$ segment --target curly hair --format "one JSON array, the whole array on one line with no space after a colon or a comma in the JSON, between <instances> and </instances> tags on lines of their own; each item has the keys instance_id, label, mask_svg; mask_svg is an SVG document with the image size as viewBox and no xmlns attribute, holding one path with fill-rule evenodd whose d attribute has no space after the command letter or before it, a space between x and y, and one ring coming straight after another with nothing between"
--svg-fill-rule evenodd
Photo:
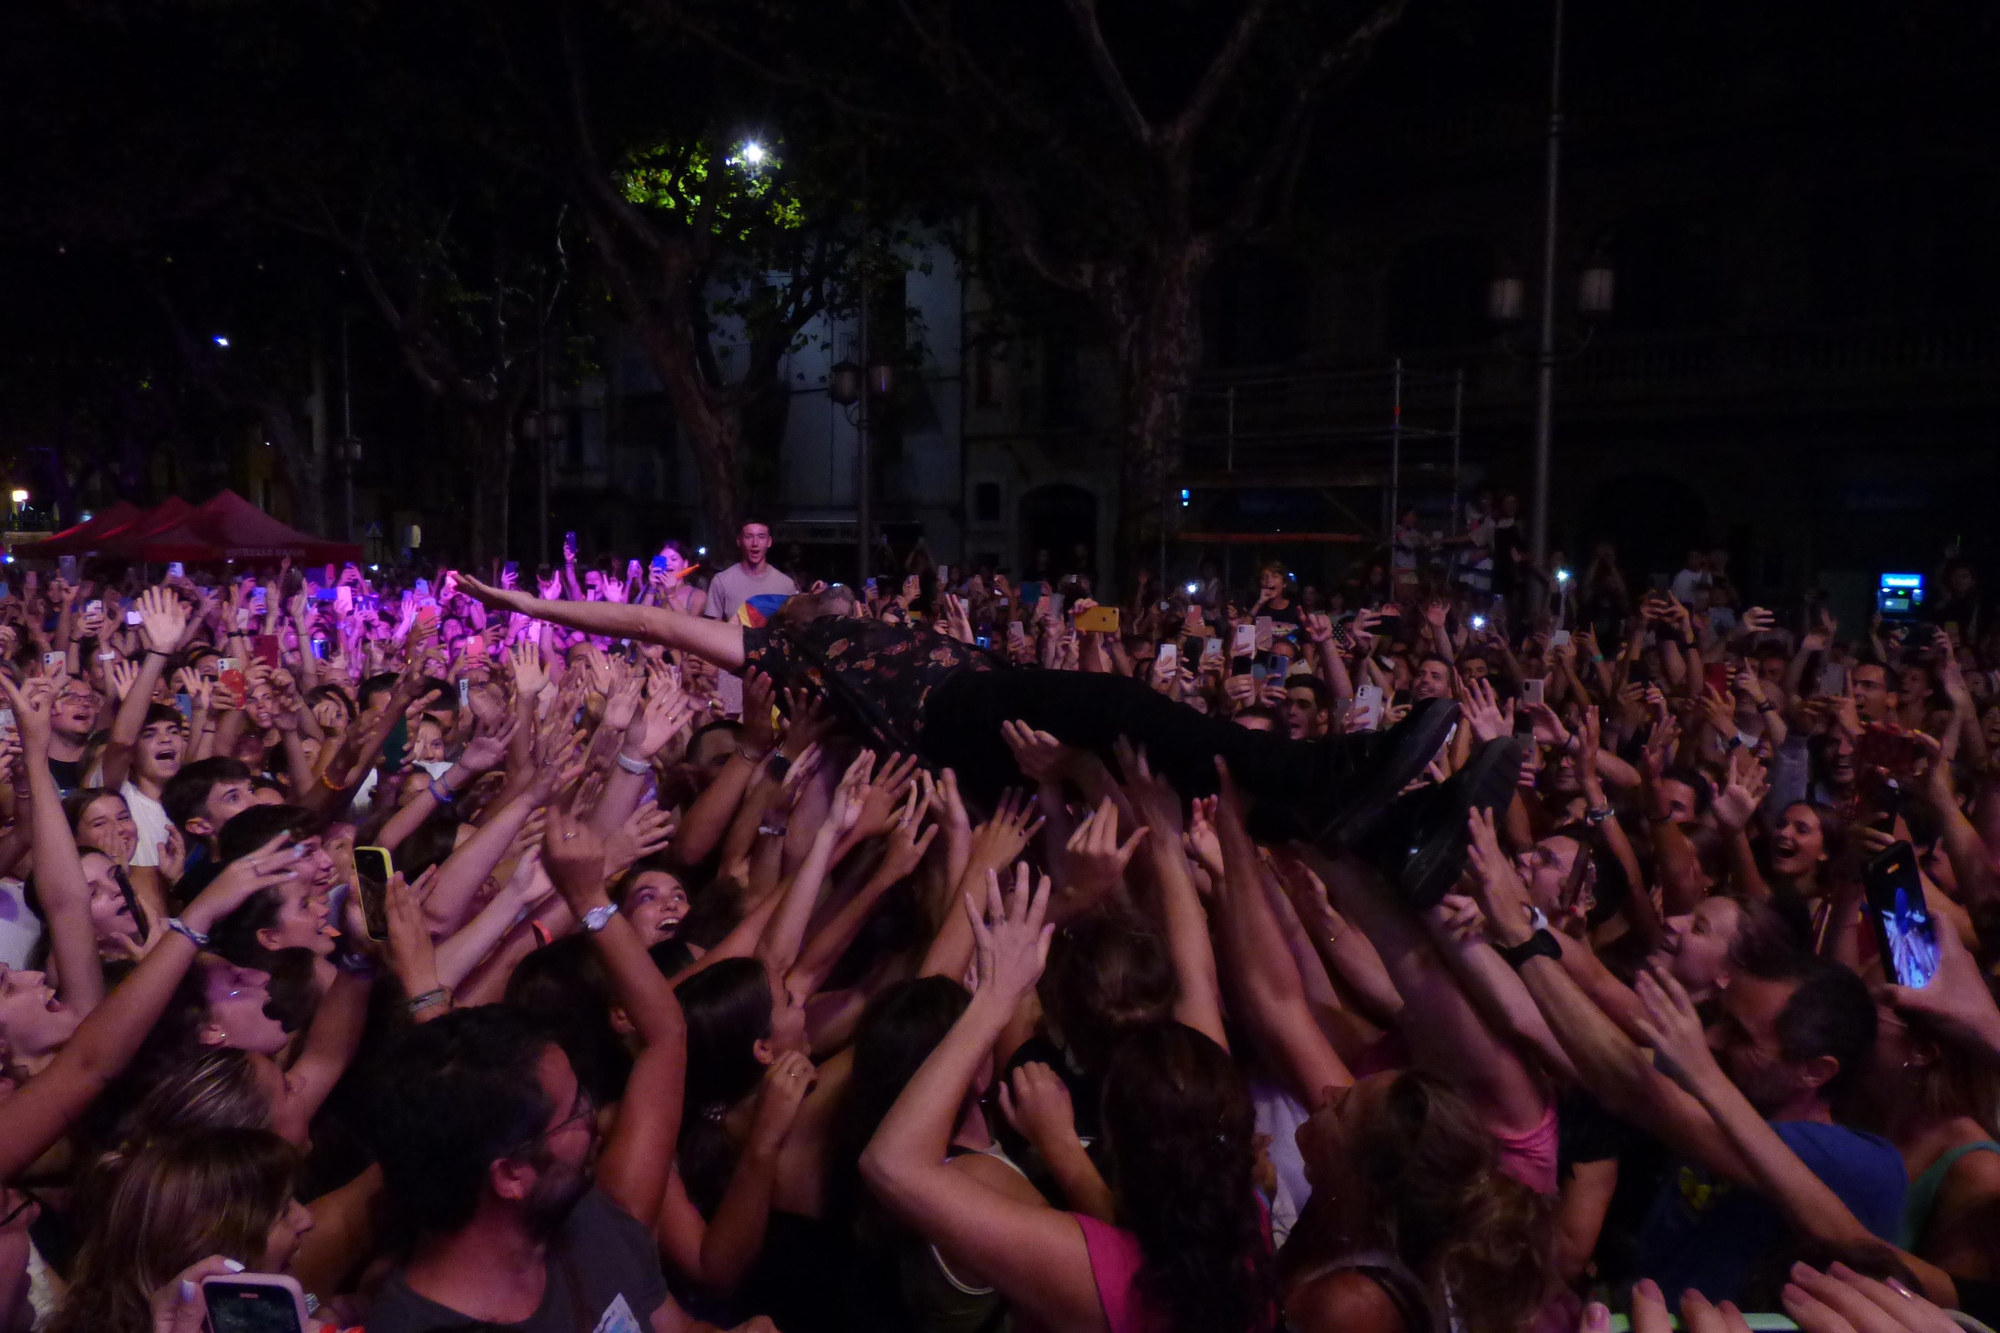
<instances>
[{"instance_id":1,"label":"curly hair","mask_svg":"<svg viewBox=\"0 0 2000 1333\"><path fill-rule=\"evenodd\" d=\"M1167 1328L1183 1333L1264 1327L1276 1308L1271 1254L1255 1189L1254 1111L1246 1085L1227 1052L1208 1037L1175 1021L1143 1025L1130 1033L1112 1058L1104 1080L1103 1115L1120 1223L1137 1236L1143 1257L1134 1288Z\"/></svg>"},{"instance_id":2,"label":"curly hair","mask_svg":"<svg viewBox=\"0 0 2000 1333\"><path fill-rule=\"evenodd\" d=\"M1355 1179L1364 1197L1339 1201L1319 1191L1307 1205L1280 1258L1283 1271L1294 1276L1340 1256L1333 1247L1384 1250L1395 1255L1425 1282L1436 1309L1455 1308L1468 1333L1510 1333L1527 1325L1554 1290L1554 1202L1499 1169L1499 1144L1469 1101L1445 1080L1414 1069L1399 1074L1348 1130L1344 1164L1309 1163L1314 1179ZM1335 1206L1349 1223L1345 1228L1330 1220Z\"/></svg>"}]
</instances>

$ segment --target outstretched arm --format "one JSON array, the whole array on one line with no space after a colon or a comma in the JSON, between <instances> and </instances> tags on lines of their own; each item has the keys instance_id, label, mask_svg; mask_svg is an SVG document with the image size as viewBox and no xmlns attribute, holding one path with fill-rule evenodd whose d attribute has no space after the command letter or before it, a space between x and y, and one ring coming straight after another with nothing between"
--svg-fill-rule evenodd
<instances>
[{"instance_id":1,"label":"outstretched arm","mask_svg":"<svg viewBox=\"0 0 2000 1333\"><path fill-rule=\"evenodd\" d=\"M606 602L542 600L517 591L494 588L469 577L461 577L460 589L489 607L525 615L595 635L637 639L693 653L728 671L740 671L744 665L743 630L740 625L691 616L666 608Z\"/></svg>"}]
</instances>

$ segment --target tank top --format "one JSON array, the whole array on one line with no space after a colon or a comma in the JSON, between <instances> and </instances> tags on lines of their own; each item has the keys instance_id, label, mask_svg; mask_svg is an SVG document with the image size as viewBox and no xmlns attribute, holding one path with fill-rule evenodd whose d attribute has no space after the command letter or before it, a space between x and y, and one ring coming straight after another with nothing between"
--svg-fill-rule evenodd
<instances>
[{"instance_id":1,"label":"tank top","mask_svg":"<svg viewBox=\"0 0 2000 1333\"><path fill-rule=\"evenodd\" d=\"M1959 1145L1943 1153L1936 1161L1911 1183L1905 1197L1901 1243L1903 1249L1914 1253L1930 1221L1938 1194L1950 1169L1963 1157L1978 1150L2000 1153L2000 1143L1987 1138Z\"/></svg>"}]
</instances>

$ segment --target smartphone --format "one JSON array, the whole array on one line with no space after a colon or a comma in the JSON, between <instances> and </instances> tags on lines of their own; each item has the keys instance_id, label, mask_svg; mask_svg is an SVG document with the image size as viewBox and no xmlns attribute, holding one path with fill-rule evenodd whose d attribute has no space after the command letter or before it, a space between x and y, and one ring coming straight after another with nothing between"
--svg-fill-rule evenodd
<instances>
[{"instance_id":1,"label":"smartphone","mask_svg":"<svg viewBox=\"0 0 2000 1333\"><path fill-rule=\"evenodd\" d=\"M950 585L950 567L946 565L937 565L935 573L935 582L940 588Z\"/></svg>"},{"instance_id":2,"label":"smartphone","mask_svg":"<svg viewBox=\"0 0 2000 1333\"><path fill-rule=\"evenodd\" d=\"M418 578L414 584L414 590L418 597L421 598L429 595L430 591L430 585L428 579Z\"/></svg>"},{"instance_id":3,"label":"smartphone","mask_svg":"<svg viewBox=\"0 0 2000 1333\"><path fill-rule=\"evenodd\" d=\"M11 708L0 708L0 729L10 729L16 727L15 714Z\"/></svg>"},{"instance_id":4,"label":"smartphone","mask_svg":"<svg viewBox=\"0 0 2000 1333\"><path fill-rule=\"evenodd\" d=\"M1268 670L1264 658L1259 657L1252 662L1249 673L1256 687L1261 690L1268 676Z\"/></svg>"},{"instance_id":5,"label":"smartphone","mask_svg":"<svg viewBox=\"0 0 2000 1333\"><path fill-rule=\"evenodd\" d=\"M174 561L167 564L167 577L172 578L185 578L184 562Z\"/></svg>"},{"instance_id":6,"label":"smartphone","mask_svg":"<svg viewBox=\"0 0 2000 1333\"><path fill-rule=\"evenodd\" d=\"M380 941L389 938L386 910L386 886L394 872L391 854L387 849L376 846L357 846L352 850L365 925L369 938Z\"/></svg>"},{"instance_id":7,"label":"smartphone","mask_svg":"<svg viewBox=\"0 0 2000 1333\"><path fill-rule=\"evenodd\" d=\"M251 590L250 603L253 610L261 614L267 608L267 592L264 586L258 585Z\"/></svg>"},{"instance_id":8,"label":"smartphone","mask_svg":"<svg viewBox=\"0 0 2000 1333\"><path fill-rule=\"evenodd\" d=\"M1253 625L1254 639L1254 650L1260 652L1268 652L1273 641L1274 631L1274 618L1267 616L1260 616L1255 618Z\"/></svg>"},{"instance_id":9,"label":"smartphone","mask_svg":"<svg viewBox=\"0 0 2000 1333\"><path fill-rule=\"evenodd\" d=\"M138 610L126 610L123 616L124 623L128 626L136 627L143 623L143 617ZM0 592L0 596L5 595Z\"/></svg>"},{"instance_id":10,"label":"smartphone","mask_svg":"<svg viewBox=\"0 0 2000 1333\"><path fill-rule=\"evenodd\" d=\"M506 561L502 567L502 573L503 579L511 578L518 581L519 565L518 561ZM656 568L664 564L663 558L656 556L655 563Z\"/></svg>"},{"instance_id":11,"label":"smartphone","mask_svg":"<svg viewBox=\"0 0 2000 1333\"><path fill-rule=\"evenodd\" d=\"M242 1273L203 1278L202 1289L210 1333L305 1333L308 1318L303 1290L295 1279L281 1274Z\"/></svg>"},{"instance_id":12,"label":"smartphone","mask_svg":"<svg viewBox=\"0 0 2000 1333\"><path fill-rule=\"evenodd\" d=\"M1556 629L1551 632L1548 645L1552 648L1559 648L1568 646L1572 640L1571 631L1567 629ZM1483 619L1480 626L1483 627Z\"/></svg>"},{"instance_id":13,"label":"smartphone","mask_svg":"<svg viewBox=\"0 0 2000 1333\"><path fill-rule=\"evenodd\" d=\"M259 635L251 640L251 655L273 669L279 668L281 657L281 646L278 637L274 635Z\"/></svg>"},{"instance_id":14,"label":"smartphone","mask_svg":"<svg viewBox=\"0 0 2000 1333\"><path fill-rule=\"evenodd\" d=\"M408 746L408 718L398 718L385 738L382 749L382 761L387 772L393 773L399 771L403 766Z\"/></svg>"},{"instance_id":15,"label":"smartphone","mask_svg":"<svg viewBox=\"0 0 2000 1333\"><path fill-rule=\"evenodd\" d=\"M1218 637L1209 637L1204 640L1201 647L1199 660L1205 666L1210 663L1220 665L1222 658L1222 640Z\"/></svg>"},{"instance_id":16,"label":"smartphone","mask_svg":"<svg viewBox=\"0 0 2000 1333\"><path fill-rule=\"evenodd\" d=\"M44 654L42 660L45 673L66 670L67 654L63 652L49 652Z\"/></svg>"},{"instance_id":17,"label":"smartphone","mask_svg":"<svg viewBox=\"0 0 2000 1333\"><path fill-rule=\"evenodd\" d=\"M565 533L564 538L564 551L566 558L572 558L580 550L576 532L572 530Z\"/></svg>"},{"instance_id":18,"label":"smartphone","mask_svg":"<svg viewBox=\"0 0 2000 1333\"><path fill-rule=\"evenodd\" d=\"M219 673L226 673L240 670L241 664L237 658L231 657L218 657L217 662L217 669Z\"/></svg>"},{"instance_id":19,"label":"smartphone","mask_svg":"<svg viewBox=\"0 0 2000 1333\"><path fill-rule=\"evenodd\" d=\"M1179 649L1177 644L1171 641L1166 641L1159 644L1156 651L1157 670L1163 673L1177 671L1179 663Z\"/></svg>"},{"instance_id":20,"label":"smartphone","mask_svg":"<svg viewBox=\"0 0 2000 1333\"><path fill-rule=\"evenodd\" d=\"M1704 666L1705 686L1726 697L1731 693L1731 684L1728 666L1724 663L1709 663Z\"/></svg>"},{"instance_id":21,"label":"smartphone","mask_svg":"<svg viewBox=\"0 0 2000 1333\"><path fill-rule=\"evenodd\" d=\"M100 599L94 599L86 604L85 610L85 614L102 616L104 609L104 602Z\"/></svg>"},{"instance_id":22,"label":"smartphone","mask_svg":"<svg viewBox=\"0 0 2000 1333\"><path fill-rule=\"evenodd\" d=\"M1049 593L1048 598L1051 610L1050 614L1059 622L1063 615L1064 599L1063 595L1058 593Z\"/></svg>"},{"instance_id":23,"label":"smartphone","mask_svg":"<svg viewBox=\"0 0 2000 1333\"><path fill-rule=\"evenodd\" d=\"M59 576L67 583L74 585L78 582L78 564L77 557L70 555L59 556L58 567Z\"/></svg>"},{"instance_id":24,"label":"smartphone","mask_svg":"<svg viewBox=\"0 0 2000 1333\"><path fill-rule=\"evenodd\" d=\"M469 706L470 687L472 683L469 677L461 676L457 683L458 704L461 709Z\"/></svg>"},{"instance_id":25,"label":"smartphone","mask_svg":"<svg viewBox=\"0 0 2000 1333\"><path fill-rule=\"evenodd\" d=\"M864 585L866 591L871 595L877 593L877 580L871 576L866 579Z\"/></svg>"},{"instance_id":26,"label":"smartphone","mask_svg":"<svg viewBox=\"0 0 2000 1333\"><path fill-rule=\"evenodd\" d=\"M982 649L990 649L992 645L990 634L977 634L974 641L977 646Z\"/></svg>"},{"instance_id":27,"label":"smartphone","mask_svg":"<svg viewBox=\"0 0 2000 1333\"><path fill-rule=\"evenodd\" d=\"M1006 636L1010 645L1025 644L1025 630L1021 621L1014 620L1008 622Z\"/></svg>"},{"instance_id":28,"label":"smartphone","mask_svg":"<svg viewBox=\"0 0 2000 1333\"><path fill-rule=\"evenodd\" d=\"M1257 627L1248 623L1239 623L1234 629L1230 655L1237 657L1247 657L1257 652Z\"/></svg>"},{"instance_id":29,"label":"smartphone","mask_svg":"<svg viewBox=\"0 0 2000 1333\"><path fill-rule=\"evenodd\" d=\"M175 707L185 721L191 719L192 709L192 697L188 693L180 692L175 695Z\"/></svg>"},{"instance_id":30,"label":"smartphone","mask_svg":"<svg viewBox=\"0 0 2000 1333\"><path fill-rule=\"evenodd\" d=\"M1846 692L1847 670L1844 665L1836 662L1826 662L1821 668L1818 674L1815 693L1824 696L1839 696Z\"/></svg>"},{"instance_id":31,"label":"smartphone","mask_svg":"<svg viewBox=\"0 0 2000 1333\"><path fill-rule=\"evenodd\" d=\"M664 577L668 572L668 562L663 555L655 555L650 562L650 570L653 575Z\"/></svg>"},{"instance_id":32,"label":"smartphone","mask_svg":"<svg viewBox=\"0 0 2000 1333\"><path fill-rule=\"evenodd\" d=\"M1037 580L1024 580L1018 585L1020 599L1023 605L1031 609L1037 606L1044 593L1043 584Z\"/></svg>"},{"instance_id":33,"label":"smartphone","mask_svg":"<svg viewBox=\"0 0 2000 1333\"><path fill-rule=\"evenodd\" d=\"M338 601L343 590L340 586L316 587L313 592L313 600L324 603Z\"/></svg>"},{"instance_id":34,"label":"smartphone","mask_svg":"<svg viewBox=\"0 0 2000 1333\"><path fill-rule=\"evenodd\" d=\"M1939 952L1935 923L1928 909L1912 844L1901 840L1866 864L1862 873L1867 914L1875 933L1885 973L1901 986L1916 988L1927 986L1938 970Z\"/></svg>"},{"instance_id":35,"label":"smartphone","mask_svg":"<svg viewBox=\"0 0 2000 1333\"><path fill-rule=\"evenodd\" d=\"M1081 611L1076 617L1075 628L1080 632L1091 632L1117 634L1120 629L1120 615L1118 607L1098 606Z\"/></svg>"},{"instance_id":36,"label":"smartphone","mask_svg":"<svg viewBox=\"0 0 2000 1333\"><path fill-rule=\"evenodd\" d=\"M1381 688L1374 684L1364 684L1354 691L1351 719L1352 730L1371 731L1380 727L1383 713L1383 696Z\"/></svg>"},{"instance_id":37,"label":"smartphone","mask_svg":"<svg viewBox=\"0 0 2000 1333\"><path fill-rule=\"evenodd\" d=\"M1520 698L1523 705L1536 706L1545 704L1545 680L1538 678L1523 679L1520 688Z\"/></svg>"}]
</instances>

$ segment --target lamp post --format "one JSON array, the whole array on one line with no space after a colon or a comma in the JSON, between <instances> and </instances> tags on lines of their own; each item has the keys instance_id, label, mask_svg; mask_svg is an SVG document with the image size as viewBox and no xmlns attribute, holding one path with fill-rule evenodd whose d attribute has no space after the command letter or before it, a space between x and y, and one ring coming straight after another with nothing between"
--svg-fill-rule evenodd
<instances>
[{"instance_id":1,"label":"lamp post","mask_svg":"<svg viewBox=\"0 0 2000 1333\"><path fill-rule=\"evenodd\" d=\"M1562 115L1560 107L1564 0L1553 0L1549 110L1547 129L1545 203L1534 426L1532 505L1530 519L1530 552L1537 569L1545 565L1548 548L1555 341L1555 274L1557 258L1559 179Z\"/></svg>"}]
</instances>

